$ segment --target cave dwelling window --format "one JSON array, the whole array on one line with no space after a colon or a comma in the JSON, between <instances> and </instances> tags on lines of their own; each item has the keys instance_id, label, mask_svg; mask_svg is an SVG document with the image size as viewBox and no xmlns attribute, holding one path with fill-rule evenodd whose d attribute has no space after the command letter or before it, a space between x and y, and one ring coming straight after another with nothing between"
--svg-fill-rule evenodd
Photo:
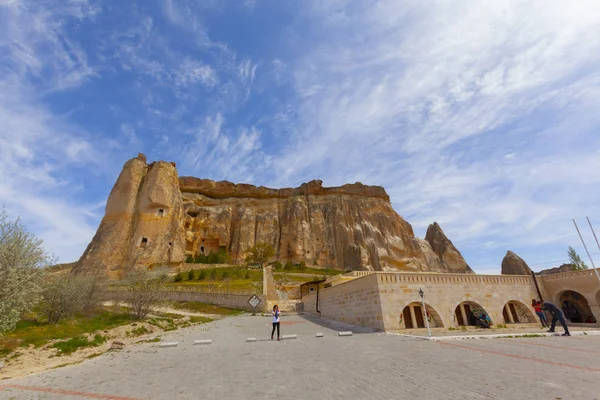
<instances>
[{"instance_id":1,"label":"cave dwelling window","mask_svg":"<svg viewBox=\"0 0 600 400\"><path fill-rule=\"evenodd\" d=\"M160 217L164 216L165 212L164 213L164 209L160 208L159 210L158 208L158 216Z\"/></svg>"},{"instance_id":2,"label":"cave dwelling window","mask_svg":"<svg viewBox=\"0 0 600 400\"><path fill-rule=\"evenodd\" d=\"M145 248L147 246L148 242L148 238L146 237L142 237L140 244L140 247Z\"/></svg>"}]
</instances>

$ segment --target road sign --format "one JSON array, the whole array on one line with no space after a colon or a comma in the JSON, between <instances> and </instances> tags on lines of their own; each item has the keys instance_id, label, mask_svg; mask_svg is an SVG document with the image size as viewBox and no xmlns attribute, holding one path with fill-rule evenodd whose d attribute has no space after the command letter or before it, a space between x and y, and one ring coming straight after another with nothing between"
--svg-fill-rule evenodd
<instances>
[{"instance_id":1,"label":"road sign","mask_svg":"<svg viewBox=\"0 0 600 400\"><path fill-rule=\"evenodd\" d=\"M255 295L253 295L248 301L249 303L253 308L254 309L253 314L257 313L256 312L256 308L261 302L261 300Z\"/></svg>"}]
</instances>

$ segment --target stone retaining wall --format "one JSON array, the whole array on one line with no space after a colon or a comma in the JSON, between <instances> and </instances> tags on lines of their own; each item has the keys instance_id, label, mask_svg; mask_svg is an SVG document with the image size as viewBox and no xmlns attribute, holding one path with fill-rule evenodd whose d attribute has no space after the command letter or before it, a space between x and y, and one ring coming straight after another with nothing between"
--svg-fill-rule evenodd
<instances>
[{"instance_id":1,"label":"stone retaining wall","mask_svg":"<svg viewBox=\"0 0 600 400\"><path fill-rule=\"evenodd\" d=\"M189 291L166 291L164 294L166 300L175 301L185 301L206 303L228 308L242 310L252 312L253 308L247 301L253 296L249 294L243 295L219 293L205 293ZM104 293L104 300L125 301L127 293L123 291L110 291ZM257 312L265 312L267 303L265 297L257 294L257 297L262 301L256 309Z\"/></svg>"}]
</instances>

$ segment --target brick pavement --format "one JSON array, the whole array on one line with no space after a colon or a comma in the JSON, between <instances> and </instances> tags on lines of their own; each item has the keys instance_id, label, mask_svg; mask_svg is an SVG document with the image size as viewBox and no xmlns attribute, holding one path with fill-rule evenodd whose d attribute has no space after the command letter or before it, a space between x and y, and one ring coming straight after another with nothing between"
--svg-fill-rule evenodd
<instances>
[{"instance_id":1,"label":"brick pavement","mask_svg":"<svg viewBox=\"0 0 600 400\"><path fill-rule=\"evenodd\" d=\"M600 348L597 338L541 338L466 340L445 343L431 342L355 329L358 333L351 337L336 337L336 331L347 330L349 326L295 316L283 316L282 334L298 334L298 339L270 342L270 319L266 317L239 316L164 334L164 341L180 341L177 348L158 348L155 342L130 347L119 353L109 353L75 366L66 367L27 377L0 381L0 399L78 399L95 398L120 400L139 399L324 399L485 399L600 399L600 359L596 353ZM212 339L213 345L192 346L193 340ZM260 339L257 343L246 343L245 339L251 335ZM314 337L317 332L324 332L324 338Z\"/></svg>"}]
</instances>

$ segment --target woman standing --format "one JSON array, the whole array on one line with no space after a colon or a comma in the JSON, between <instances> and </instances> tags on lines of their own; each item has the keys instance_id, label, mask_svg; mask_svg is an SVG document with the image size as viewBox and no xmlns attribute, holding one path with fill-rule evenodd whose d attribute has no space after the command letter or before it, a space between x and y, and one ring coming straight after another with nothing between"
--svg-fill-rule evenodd
<instances>
[{"instance_id":1,"label":"woman standing","mask_svg":"<svg viewBox=\"0 0 600 400\"><path fill-rule=\"evenodd\" d=\"M273 327L271 336L271 340L273 340L275 329L277 329L277 341L281 340L280 337L280 312L278 306L279 305L274 305L272 313L273 317L272 323Z\"/></svg>"}]
</instances>

